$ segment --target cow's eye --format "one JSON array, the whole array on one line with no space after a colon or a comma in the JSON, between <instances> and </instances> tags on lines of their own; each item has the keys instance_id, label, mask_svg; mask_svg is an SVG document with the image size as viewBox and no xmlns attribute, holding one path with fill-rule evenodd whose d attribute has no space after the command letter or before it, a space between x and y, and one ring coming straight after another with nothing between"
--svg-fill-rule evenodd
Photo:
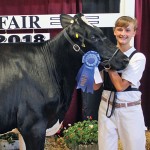
<instances>
[{"instance_id":1,"label":"cow's eye","mask_svg":"<svg viewBox=\"0 0 150 150\"><path fill-rule=\"evenodd\" d=\"M92 35L91 38L92 41L97 41L98 40L96 36Z\"/></svg>"}]
</instances>

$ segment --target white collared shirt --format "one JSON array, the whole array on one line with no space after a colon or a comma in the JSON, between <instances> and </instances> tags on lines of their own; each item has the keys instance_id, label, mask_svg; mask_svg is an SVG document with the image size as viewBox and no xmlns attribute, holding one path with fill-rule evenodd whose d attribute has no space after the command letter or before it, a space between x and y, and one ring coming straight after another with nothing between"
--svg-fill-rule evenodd
<instances>
[{"instance_id":1,"label":"white collared shirt","mask_svg":"<svg viewBox=\"0 0 150 150\"><path fill-rule=\"evenodd\" d=\"M144 68L145 70L146 59L143 53L137 52L139 53L135 53L130 60L128 66L123 70L117 72L122 73L122 79L128 80L128 81L132 83L131 87L134 88L139 88L140 84L140 81L143 74ZM130 102L137 101L141 99L141 92L139 91L127 91L123 92L116 92L117 98L117 103L126 102ZM125 55L129 57L131 54L135 49L134 47L133 47L128 50L129 51L124 52ZM109 94L108 91L104 90L103 92L103 96L107 98L108 98Z\"/></svg>"}]
</instances>

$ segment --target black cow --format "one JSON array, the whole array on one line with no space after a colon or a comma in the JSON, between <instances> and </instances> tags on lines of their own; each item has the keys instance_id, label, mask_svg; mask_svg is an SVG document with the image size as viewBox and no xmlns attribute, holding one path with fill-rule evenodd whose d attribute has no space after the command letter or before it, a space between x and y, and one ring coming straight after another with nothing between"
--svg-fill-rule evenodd
<instances>
[{"instance_id":1,"label":"black cow","mask_svg":"<svg viewBox=\"0 0 150 150\"><path fill-rule=\"evenodd\" d=\"M78 71L82 64L82 54L90 50L98 51L103 61L108 63L100 63L104 66L110 66L116 70L123 69L128 65L128 58L119 50L107 39L99 28L90 25L84 21L84 17L82 14L78 14L73 17L66 15L61 15L60 18L61 23L64 29L53 39L42 43L16 43L0 44L0 133L4 133L17 127L24 139L27 150L43 150L44 146L46 129L53 126L59 119L59 123L63 120L64 116L68 109L76 82L75 79ZM80 49L81 45L84 46Z\"/></svg>"}]
</instances>

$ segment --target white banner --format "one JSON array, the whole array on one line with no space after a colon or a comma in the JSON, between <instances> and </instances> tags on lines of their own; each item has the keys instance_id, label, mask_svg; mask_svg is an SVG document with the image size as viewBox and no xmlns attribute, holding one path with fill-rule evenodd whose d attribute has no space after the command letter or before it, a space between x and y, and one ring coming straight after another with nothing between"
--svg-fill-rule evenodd
<instances>
[{"instance_id":1,"label":"white banner","mask_svg":"<svg viewBox=\"0 0 150 150\"><path fill-rule=\"evenodd\" d=\"M58 28L62 28L60 22L60 14L56 14L52 15L24 15L18 16L20 15L8 16L0 16L0 30L4 30L21 29L45 29ZM118 13L106 13L102 14L96 13L98 14L85 14L85 16L90 23L99 27L110 27L114 26L114 21L118 18L120 14ZM74 14L69 14L72 16L74 16Z\"/></svg>"},{"instance_id":2,"label":"white banner","mask_svg":"<svg viewBox=\"0 0 150 150\"><path fill-rule=\"evenodd\" d=\"M36 43L39 42L43 42L50 39L50 33L28 33L26 34L0 34L0 43L11 43L26 42L32 42Z\"/></svg>"}]
</instances>

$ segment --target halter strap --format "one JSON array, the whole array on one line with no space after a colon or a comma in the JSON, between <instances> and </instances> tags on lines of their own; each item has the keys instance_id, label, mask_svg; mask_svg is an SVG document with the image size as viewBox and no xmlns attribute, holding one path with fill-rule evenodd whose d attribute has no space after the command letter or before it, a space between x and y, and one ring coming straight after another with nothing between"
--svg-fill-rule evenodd
<instances>
[{"instance_id":1,"label":"halter strap","mask_svg":"<svg viewBox=\"0 0 150 150\"><path fill-rule=\"evenodd\" d=\"M120 49L116 49L112 56L107 60L105 60L102 62L101 63L102 66L106 69L110 69L111 68L110 63L110 62L117 53L119 50Z\"/></svg>"},{"instance_id":2,"label":"halter strap","mask_svg":"<svg viewBox=\"0 0 150 150\"><path fill-rule=\"evenodd\" d=\"M83 55L84 53L80 47L80 46L74 43L69 36L66 31L65 29L64 31L64 35L65 37L73 47L73 49L77 52L78 52Z\"/></svg>"}]
</instances>

